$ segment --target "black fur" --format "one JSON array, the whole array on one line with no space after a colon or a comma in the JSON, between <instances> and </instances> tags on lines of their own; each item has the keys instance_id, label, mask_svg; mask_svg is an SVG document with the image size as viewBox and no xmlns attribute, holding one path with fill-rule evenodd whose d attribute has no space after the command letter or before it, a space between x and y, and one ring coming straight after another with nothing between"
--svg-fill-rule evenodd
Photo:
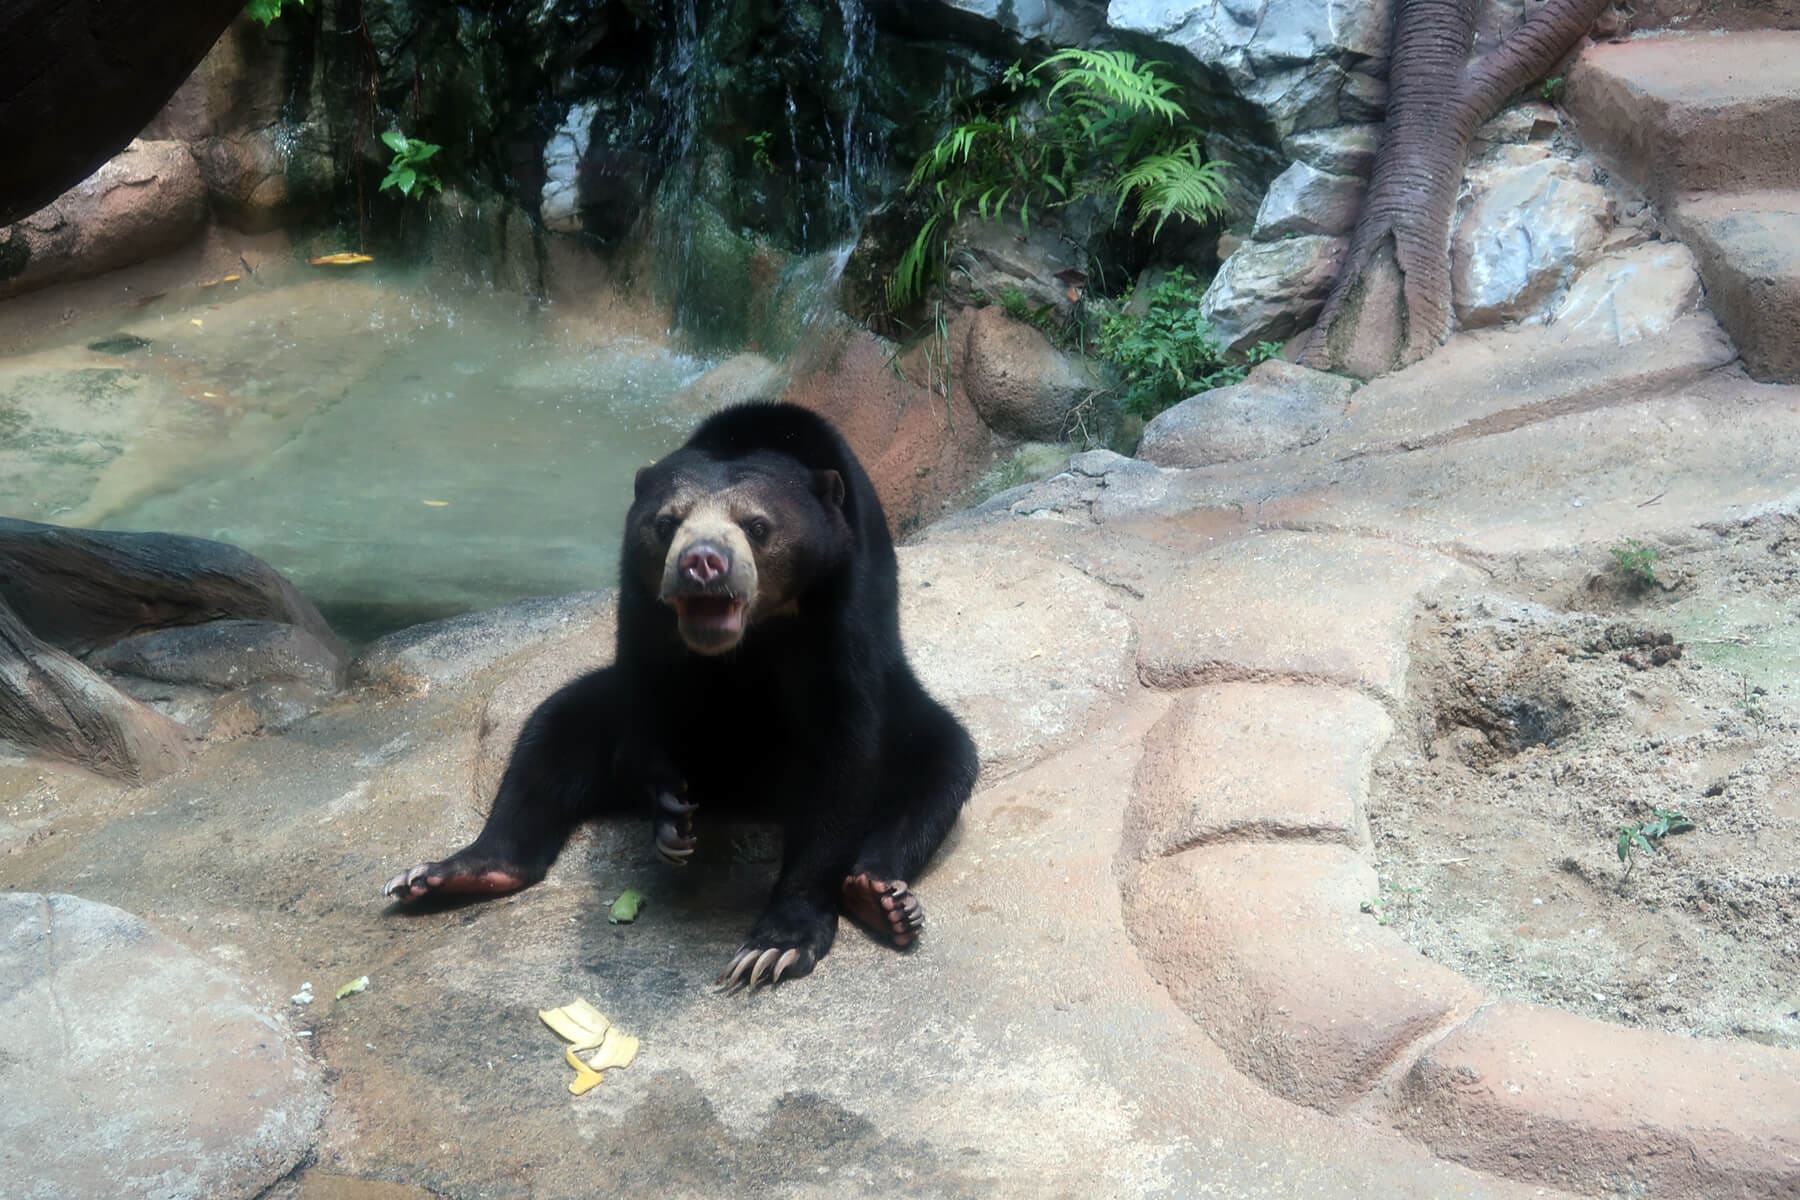
<instances>
[{"instance_id":1,"label":"black fur","mask_svg":"<svg viewBox=\"0 0 1800 1200\"><path fill-rule=\"evenodd\" d=\"M574 681L542 704L521 733L484 830L473 844L445 861L414 870L428 880L466 880L493 871L524 885L541 880L580 821L609 811L656 815L657 795L665 792L700 806L699 813L757 809L775 815L785 834L782 865L767 908L750 930L745 949L796 950L786 974L803 975L833 944L843 880L858 872L883 881L911 880L944 839L976 781L976 752L964 728L923 690L904 657L899 631L896 557L875 488L838 433L822 418L796 406L758 403L726 409L703 422L679 451L640 473L622 550L617 653L614 664ZM791 562L796 611L751 624L735 650L711 657L689 651L678 635L674 613L648 582L661 572L664 549L652 529L658 505L673 478L696 474L779 490L791 519L804 523L799 556ZM841 504L819 481L834 470L843 480ZM411 900L434 888L400 889Z\"/></svg>"}]
</instances>

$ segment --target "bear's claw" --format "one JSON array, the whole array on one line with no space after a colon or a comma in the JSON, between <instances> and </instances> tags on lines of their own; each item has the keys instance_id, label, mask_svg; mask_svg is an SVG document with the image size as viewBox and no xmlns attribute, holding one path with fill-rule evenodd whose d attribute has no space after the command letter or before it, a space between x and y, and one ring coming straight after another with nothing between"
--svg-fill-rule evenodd
<instances>
[{"instance_id":1,"label":"bear's claw","mask_svg":"<svg viewBox=\"0 0 1800 1200\"><path fill-rule=\"evenodd\" d=\"M765 974L769 974L768 985L772 987L780 981L784 973L797 965L804 955L804 964L793 973L797 977L811 971L814 960L812 952L795 947L786 948L774 947L746 946L739 949L715 982L725 992L736 991L740 986L747 991L756 989Z\"/></svg>"}]
</instances>

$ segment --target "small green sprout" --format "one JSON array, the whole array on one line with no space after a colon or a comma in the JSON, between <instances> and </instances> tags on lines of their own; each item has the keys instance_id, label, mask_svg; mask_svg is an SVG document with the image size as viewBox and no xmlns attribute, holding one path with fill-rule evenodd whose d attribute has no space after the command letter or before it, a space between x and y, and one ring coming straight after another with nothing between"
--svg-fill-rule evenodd
<instances>
[{"instance_id":1,"label":"small green sprout","mask_svg":"<svg viewBox=\"0 0 1800 1200\"><path fill-rule=\"evenodd\" d=\"M1695 823L1677 810L1655 809L1652 821L1619 826L1616 846L1617 854L1629 874L1636 860L1630 853L1634 846L1644 855L1655 855L1655 846L1665 837L1694 830Z\"/></svg>"},{"instance_id":2,"label":"small green sprout","mask_svg":"<svg viewBox=\"0 0 1800 1200\"><path fill-rule=\"evenodd\" d=\"M1654 567L1659 555L1655 549L1635 540L1630 540L1622 544L1612 547L1610 551L1618 570L1637 585L1646 586L1657 583Z\"/></svg>"},{"instance_id":3,"label":"small green sprout","mask_svg":"<svg viewBox=\"0 0 1800 1200\"><path fill-rule=\"evenodd\" d=\"M410 196L417 192L422 196L426 187L441 192L442 186L440 179L419 165L438 153L441 146L417 139L410 139L396 129L381 133L381 139L394 154L386 176L377 189L383 191L397 186L403 195Z\"/></svg>"}]
</instances>

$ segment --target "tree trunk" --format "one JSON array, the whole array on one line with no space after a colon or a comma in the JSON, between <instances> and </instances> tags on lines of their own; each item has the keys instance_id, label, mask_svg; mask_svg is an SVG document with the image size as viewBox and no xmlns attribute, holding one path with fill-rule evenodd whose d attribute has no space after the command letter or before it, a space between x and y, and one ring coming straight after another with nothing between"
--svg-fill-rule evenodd
<instances>
[{"instance_id":1,"label":"tree trunk","mask_svg":"<svg viewBox=\"0 0 1800 1200\"><path fill-rule=\"evenodd\" d=\"M1371 180L1345 261L1301 359L1308 365L1368 378L1425 358L1448 337L1451 323L1450 227L1472 134L1518 91L1547 72L1592 24L1610 0L1547 0L1497 46L1471 61L1469 57L1482 0L1397 0L1391 44L1386 124Z\"/></svg>"},{"instance_id":2,"label":"tree trunk","mask_svg":"<svg viewBox=\"0 0 1800 1200\"><path fill-rule=\"evenodd\" d=\"M42 753L128 783L141 783L179 769L188 760L187 736L178 724L113 688L82 663L35 638L0 597L0 739L26 750Z\"/></svg>"},{"instance_id":3,"label":"tree trunk","mask_svg":"<svg viewBox=\"0 0 1800 1200\"><path fill-rule=\"evenodd\" d=\"M8 602L25 625L50 644L79 655L126 636L147 630L228 618L292 624L305 629L342 658L345 648L319 612L274 568L248 552L225 543L173 534L83 530L0 517L0 601Z\"/></svg>"}]
</instances>

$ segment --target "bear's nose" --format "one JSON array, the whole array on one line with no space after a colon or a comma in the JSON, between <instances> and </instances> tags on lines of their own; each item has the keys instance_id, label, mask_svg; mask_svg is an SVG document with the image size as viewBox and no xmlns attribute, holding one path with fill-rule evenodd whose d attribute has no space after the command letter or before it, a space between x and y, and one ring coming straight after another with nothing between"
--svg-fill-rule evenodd
<instances>
[{"instance_id":1,"label":"bear's nose","mask_svg":"<svg viewBox=\"0 0 1800 1200\"><path fill-rule=\"evenodd\" d=\"M729 568L729 562L721 549L708 544L702 543L691 547L682 554L677 567L683 576L703 586L708 585L725 575Z\"/></svg>"}]
</instances>

